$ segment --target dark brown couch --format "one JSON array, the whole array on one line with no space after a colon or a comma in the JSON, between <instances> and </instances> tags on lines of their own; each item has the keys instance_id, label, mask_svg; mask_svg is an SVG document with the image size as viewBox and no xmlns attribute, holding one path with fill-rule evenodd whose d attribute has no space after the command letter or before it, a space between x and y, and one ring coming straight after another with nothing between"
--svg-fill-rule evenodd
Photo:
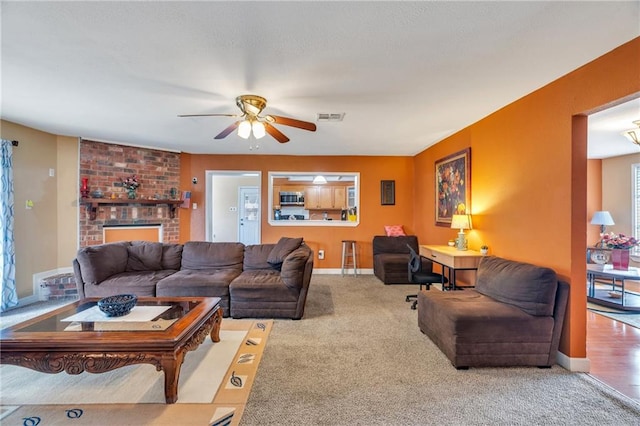
<instances>
[{"instance_id":1,"label":"dark brown couch","mask_svg":"<svg viewBox=\"0 0 640 426\"><path fill-rule=\"evenodd\" d=\"M479 265L475 289L466 289L462 291L422 291L418 296L418 326L442 351L456 368L499 366L529 366L550 367L555 362L567 304L569 288L567 283L558 281L555 272L551 269L491 256L482 258Z\"/></svg>"},{"instance_id":2,"label":"dark brown couch","mask_svg":"<svg viewBox=\"0 0 640 426\"><path fill-rule=\"evenodd\" d=\"M183 245L143 242L120 242L87 247L79 250L73 264L79 297L101 297L125 293L145 297L165 296L220 297L224 315L239 318L247 317L302 318L313 266L313 251L303 243L301 238L284 238L276 244L246 245L239 243L188 242Z\"/></svg>"},{"instance_id":3,"label":"dark brown couch","mask_svg":"<svg viewBox=\"0 0 640 426\"><path fill-rule=\"evenodd\" d=\"M408 264L410 257L410 253L407 244L411 246L417 254L419 251L418 240L416 236L374 236L372 244L373 250L373 263L374 275L385 284L410 284L408 276ZM422 271L427 272L432 272L432 261L422 258Z\"/></svg>"}]
</instances>

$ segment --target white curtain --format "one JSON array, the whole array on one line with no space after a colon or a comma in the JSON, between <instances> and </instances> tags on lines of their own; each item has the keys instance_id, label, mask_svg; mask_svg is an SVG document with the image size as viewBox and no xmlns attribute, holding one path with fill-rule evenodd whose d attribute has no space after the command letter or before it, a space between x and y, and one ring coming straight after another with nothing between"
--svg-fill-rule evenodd
<instances>
[{"instance_id":1,"label":"white curtain","mask_svg":"<svg viewBox=\"0 0 640 426\"><path fill-rule=\"evenodd\" d=\"M0 256L2 260L0 267L1 296L0 305L0 312L4 311L18 304L18 299L16 290L15 271L14 221L14 200L13 177L12 150L12 142L8 140L1 140L0 151Z\"/></svg>"}]
</instances>

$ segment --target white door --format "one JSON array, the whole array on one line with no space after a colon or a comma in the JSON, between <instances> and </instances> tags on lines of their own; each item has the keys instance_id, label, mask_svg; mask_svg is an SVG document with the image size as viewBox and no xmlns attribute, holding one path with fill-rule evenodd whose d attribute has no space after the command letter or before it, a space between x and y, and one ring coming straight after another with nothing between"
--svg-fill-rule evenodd
<instances>
[{"instance_id":1,"label":"white door","mask_svg":"<svg viewBox=\"0 0 640 426\"><path fill-rule=\"evenodd\" d=\"M260 244L260 196L258 187L239 187L239 220L238 241L246 245Z\"/></svg>"}]
</instances>

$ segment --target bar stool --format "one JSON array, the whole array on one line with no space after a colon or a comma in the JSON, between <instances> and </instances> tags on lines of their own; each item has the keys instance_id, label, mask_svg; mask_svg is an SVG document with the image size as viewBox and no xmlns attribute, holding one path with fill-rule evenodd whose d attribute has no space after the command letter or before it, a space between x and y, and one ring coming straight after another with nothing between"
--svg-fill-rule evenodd
<instances>
[{"instance_id":1,"label":"bar stool","mask_svg":"<svg viewBox=\"0 0 640 426\"><path fill-rule=\"evenodd\" d=\"M342 240L342 261L341 272L343 277L345 274L345 269L353 268L354 276L357 276L356 251L356 241L352 240Z\"/></svg>"}]
</instances>

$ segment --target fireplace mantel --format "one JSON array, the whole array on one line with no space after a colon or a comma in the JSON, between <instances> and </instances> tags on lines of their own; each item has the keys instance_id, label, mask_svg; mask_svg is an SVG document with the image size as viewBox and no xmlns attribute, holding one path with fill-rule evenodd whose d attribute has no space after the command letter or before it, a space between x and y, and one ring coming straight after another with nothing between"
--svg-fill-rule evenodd
<instances>
[{"instance_id":1,"label":"fireplace mantel","mask_svg":"<svg viewBox=\"0 0 640 426\"><path fill-rule=\"evenodd\" d=\"M90 220L95 220L97 215L97 210L100 205L160 205L165 204L169 206L169 210L170 218L175 218L175 211L178 205L182 204L182 200L168 200L154 199L150 200L146 199L120 199L98 198L82 198L81 203L85 204L86 208L89 213Z\"/></svg>"}]
</instances>

